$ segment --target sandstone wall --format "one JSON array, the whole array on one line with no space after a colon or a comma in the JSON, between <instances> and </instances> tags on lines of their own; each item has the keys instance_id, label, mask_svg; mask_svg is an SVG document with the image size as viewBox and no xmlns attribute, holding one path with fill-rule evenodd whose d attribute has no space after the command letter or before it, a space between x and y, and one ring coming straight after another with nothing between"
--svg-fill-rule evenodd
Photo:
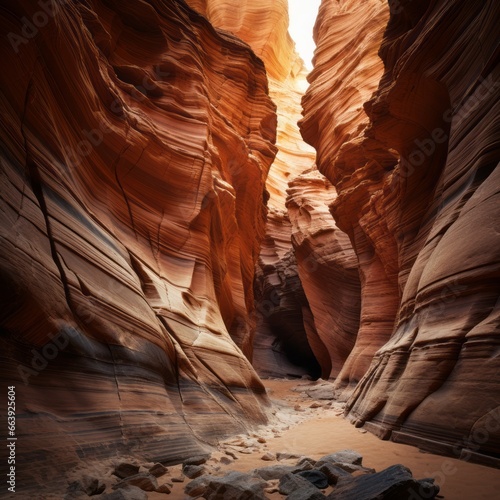
<instances>
[{"instance_id":1,"label":"sandstone wall","mask_svg":"<svg viewBox=\"0 0 500 500\"><path fill-rule=\"evenodd\" d=\"M340 394L348 398L348 416L358 425L365 424L380 436L469 459L491 461L483 456L498 456L500 437L497 423L500 401L498 344L499 340L499 166L498 147L499 129L498 2L433 1L419 2L391 2L391 16L381 44L374 38L385 17L379 2L323 2L316 30L319 46L310 88L304 101L303 136L318 149L318 168L330 179L339 194L330 208L340 228L348 234L360 263L362 304L359 334L355 346L336 382ZM354 66L372 42L379 47L385 70L373 97L357 92L356 77L373 78L376 62ZM344 125L344 106L359 111L360 124L358 132ZM357 30L360 35L350 44L346 44L345 30ZM369 16L363 21L359 8Z\"/></svg>"},{"instance_id":2,"label":"sandstone wall","mask_svg":"<svg viewBox=\"0 0 500 500\"><path fill-rule=\"evenodd\" d=\"M1 146L1 378L18 388L17 400L19 485L38 487L46 476L64 482L64 473L81 459L95 460L124 453L172 463L199 452L217 437L242 430L246 424L265 421L266 391L244 354L251 358L254 269L265 227L264 182L275 153L276 117L262 61L237 37L217 30L184 3L175 1L102 1L54 3L47 13L32 1L7 1L1 12L0 60L7 71L0 72Z\"/></svg>"},{"instance_id":3,"label":"sandstone wall","mask_svg":"<svg viewBox=\"0 0 500 500\"><path fill-rule=\"evenodd\" d=\"M268 74L271 97L277 106L278 120L277 141L278 153L267 178L266 187L269 194L266 234L259 257L256 275L256 329L252 362L260 374L266 376L298 376L307 374L326 378L339 372L354 343L359 323L359 278L355 256L347 236L337 227L327 207L335 195L335 191L327 180L316 169L314 151L303 141L297 126L302 111L301 100L307 85L307 72L287 32L288 26L287 2L242 2L211 0L189 0L190 4L209 19L215 26L231 32L246 41L263 60ZM338 289L336 279L341 277L345 285L342 291Z\"/></svg>"}]
</instances>

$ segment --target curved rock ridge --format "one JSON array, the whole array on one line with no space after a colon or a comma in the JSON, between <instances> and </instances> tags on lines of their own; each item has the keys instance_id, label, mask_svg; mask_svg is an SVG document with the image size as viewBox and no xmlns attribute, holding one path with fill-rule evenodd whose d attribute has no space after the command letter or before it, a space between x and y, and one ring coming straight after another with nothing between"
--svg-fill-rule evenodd
<instances>
[{"instance_id":1,"label":"curved rock ridge","mask_svg":"<svg viewBox=\"0 0 500 500\"><path fill-rule=\"evenodd\" d=\"M358 194L367 191L366 197L377 180L356 183L356 191L347 190L352 196L348 205L340 182L350 175L350 169L357 170L360 150L353 145L370 123L362 105L373 95L383 71L383 64L377 54L388 18L388 5L374 0L361 2L343 0L339 2L322 2L313 34L317 45L313 61L314 68L308 77L310 85L302 101L304 118L298 123L304 139L316 148L318 169L332 182L338 193L338 197L332 192L330 203L336 202L348 216L355 219L360 210ZM335 368L338 397L345 399L365 373L376 350L387 341L392 330L395 304L390 309L387 302L394 297L382 289L388 280L381 262L376 272L374 262L369 273L365 271L364 260L380 259L372 254L369 240L361 247L362 232L355 238L351 226L336 215L336 222L332 224L349 235L360 265L360 277L363 296L369 295L371 300L363 302L359 320L353 320L353 308L339 326L350 326L343 334L338 328L332 333L345 341L353 336L359 321L359 327L354 348L340 370ZM332 289L353 291L357 285L351 280L346 288L343 281L332 283ZM337 166L345 155L351 161L345 166ZM355 308L360 299L354 299L349 303ZM360 169L364 178L368 177L364 169ZM353 178L353 186L359 178Z\"/></svg>"},{"instance_id":2,"label":"curved rock ridge","mask_svg":"<svg viewBox=\"0 0 500 500\"><path fill-rule=\"evenodd\" d=\"M42 490L47 476L53 478L53 488L65 480L65 472L81 459L98 459L123 453L171 463L199 453L217 436L240 431L246 423L264 422L267 400L263 386L244 354L251 358L254 268L265 226L265 178L275 155L276 113L270 97L264 65L242 41L227 32L219 31L181 1L101 1L52 3L48 11L28 0L4 2L1 12L0 58L7 69L0 75L1 163L1 378L17 388L18 484Z\"/></svg>"},{"instance_id":3,"label":"curved rock ridge","mask_svg":"<svg viewBox=\"0 0 500 500\"><path fill-rule=\"evenodd\" d=\"M317 148L319 169L330 179L339 194L330 208L339 227L349 235L360 264L362 308L357 342L336 382L338 390L350 396L347 409L350 419L384 437L470 460L499 465L500 448L499 324L499 204L500 168L498 149L500 133L500 70L498 62L498 29L500 6L495 2L437 1L421 3L407 2L392 3L391 15L379 52L386 67L375 95L364 103L370 127L360 126L361 133L343 132L342 111L323 104L330 78L333 94L342 86L334 62L352 50L336 32L357 8L354 2L323 3L316 29L319 47L309 90L304 100L305 116L301 129L305 138ZM379 2L363 2L365 12L371 4L373 20ZM373 74L369 65L360 65L365 70Z\"/></svg>"},{"instance_id":4,"label":"curved rock ridge","mask_svg":"<svg viewBox=\"0 0 500 500\"><path fill-rule=\"evenodd\" d=\"M302 60L295 51L293 43L287 32L288 26L287 1L273 2L271 6L261 1L247 3L204 1L189 0L190 5L206 16L217 27L231 32L243 39L265 63L269 81L270 95L277 107L278 120L277 133L277 154L268 175L266 186L269 198L267 204L269 211L266 224L266 236L263 242L256 271L255 291L256 303L256 326L252 362L258 373L264 376L299 376L308 374L317 377L321 375L328 377L331 362L317 363L315 348L309 342L318 338L313 315L303 288L292 243L292 225L285 205L289 183L301 173L312 168L315 160L314 150L302 138L296 124L301 117L301 99L307 86L306 69ZM305 255L299 256L310 263L316 260L316 255ZM329 324L325 319L320 319L325 324Z\"/></svg>"},{"instance_id":5,"label":"curved rock ridge","mask_svg":"<svg viewBox=\"0 0 500 500\"><path fill-rule=\"evenodd\" d=\"M186 0L189 5L198 12L207 17L214 26L232 33L249 44L255 52L265 63L267 73L270 78L280 80L287 78L296 58L293 41L288 33L289 18L288 13L288 0L254 0L250 1L232 0Z\"/></svg>"},{"instance_id":6,"label":"curved rock ridge","mask_svg":"<svg viewBox=\"0 0 500 500\"><path fill-rule=\"evenodd\" d=\"M318 378L322 373L321 365L318 361L308 337L317 338L314 319L305 294L298 267L299 263L292 244L292 223L286 206L287 190L291 182L304 171L313 167L315 159L314 150L304 142L298 129L297 122L301 116L301 100L306 82L306 72L301 59L297 56L294 64L285 80L270 79L270 95L277 106L278 119L277 140L278 153L270 169L265 188L269 193L266 235L260 252L256 274L257 324L255 339L255 352L261 356L254 358L253 363L259 373L263 375L286 376L308 374ZM296 364L294 369L287 360Z\"/></svg>"},{"instance_id":7,"label":"curved rock ridge","mask_svg":"<svg viewBox=\"0 0 500 500\"><path fill-rule=\"evenodd\" d=\"M255 289L257 326L255 335L253 364L260 376L273 377L283 377L308 375L318 378L321 374L321 368L310 345L308 331L312 330L314 337L316 334L313 317L303 288L295 255L291 243L292 225L286 212L274 210L269 213L266 227L267 233L263 241L256 271Z\"/></svg>"},{"instance_id":8,"label":"curved rock ridge","mask_svg":"<svg viewBox=\"0 0 500 500\"><path fill-rule=\"evenodd\" d=\"M314 327L307 330L308 339L314 353L321 366L321 377L327 379L338 375L354 345L359 327L360 297L360 287L358 261L347 235L337 227L333 218L328 209L328 205L337 195L331 183L314 168L304 172L291 181L286 205L292 225L292 242L296 259L298 263L298 273L311 310Z\"/></svg>"}]
</instances>

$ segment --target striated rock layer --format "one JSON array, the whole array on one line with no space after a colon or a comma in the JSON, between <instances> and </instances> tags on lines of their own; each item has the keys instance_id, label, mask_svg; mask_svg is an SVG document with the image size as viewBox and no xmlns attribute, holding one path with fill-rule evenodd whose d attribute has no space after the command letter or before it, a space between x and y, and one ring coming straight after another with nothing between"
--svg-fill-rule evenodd
<instances>
[{"instance_id":1,"label":"striated rock layer","mask_svg":"<svg viewBox=\"0 0 500 500\"><path fill-rule=\"evenodd\" d=\"M350 159L352 171L359 168L357 152L366 146L355 149L356 138L361 137L369 122L362 104L368 100L376 89L383 70L382 62L377 54L388 17L388 8L386 4L372 0L363 2L344 1L340 2L322 2L315 27L315 38L318 45L313 62L315 67L308 78L311 84L303 100L304 118L300 123L301 131L305 139L316 148L318 169L333 183L337 191L331 190L330 204L334 201L354 221L360 212L358 193L364 193L368 198L375 182L364 169L360 169L364 177L360 180L354 175L349 188L343 189L348 168L339 165L344 156ZM389 281L386 272L386 261L391 256L372 254L370 241L362 231L356 232L335 213L336 225L349 235L360 265L359 274L362 290L362 298L370 296L371 300L362 300L361 312L356 314L352 310L341 319L356 338L354 348L340 370L336 369L338 397L346 398L367 370L374 354L388 339L392 330L394 318L394 298L384 287ZM331 291L338 289L346 291L345 280L332 281ZM371 263L370 272L366 272L365 259ZM347 204L345 191L351 195ZM347 303L353 304L353 300L348 298ZM351 281L349 288L354 289Z\"/></svg>"},{"instance_id":2,"label":"striated rock layer","mask_svg":"<svg viewBox=\"0 0 500 500\"><path fill-rule=\"evenodd\" d=\"M457 1L391 2L391 16L379 51L385 67L378 89L369 100L349 84L363 75L373 79L376 62L355 66L375 35L375 29L385 16L380 2L346 2L323 2L315 32L319 45L309 91L304 100L305 117L301 129L305 139L317 148L319 169L330 179L339 194L330 208L340 228L349 235L360 264L362 303L359 334L355 346L335 384L348 400L348 417L358 425L365 425L382 437L469 459L498 465L500 455L499 314L500 240L499 236L500 188L499 138L500 134L500 98L498 40L500 7L496 1L472 2ZM355 131L343 118L346 107L359 110L359 128ZM359 33L354 42L346 44L346 31ZM368 128L360 110L362 101L369 120Z\"/></svg>"},{"instance_id":3,"label":"striated rock layer","mask_svg":"<svg viewBox=\"0 0 500 500\"><path fill-rule=\"evenodd\" d=\"M275 154L276 113L269 96L265 67L245 43L227 32L220 32L181 1L65 1L43 14L33 1L5 1L1 11L0 59L7 70L0 73L1 145L1 368L1 380L17 388L18 488L50 486L43 478L50 477L54 488L65 482L65 473L82 459L99 459L125 453L170 463L201 452L217 436L242 430L245 422L264 422L267 400L263 386L247 359L252 353L253 277L265 223L265 177Z\"/></svg>"},{"instance_id":4,"label":"striated rock layer","mask_svg":"<svg viewBox=\"0 0 500 500\"><path fill-rule=\"evenodd\" d=\"M297 126L301 110L300 100L307 82L303 63L294 50L294 45L288 33L287 1L270 2L266 0L244 3L234 1L188 0L189 4L209 19L212 24L218 28L229 31L249 44L257 55L263 59L267 72L271 97L277 106L278 119L277 134L278 153L270 170L266 185L268 213L265 232L256 270L255 293L256 307L252 362L259 374L266 376L300 376L309 373L317 377L321 372L307 339L306 324L314 330L314 324L298 273L291 241L291 224L285 207L286 195L289 180L314 163L314 150L303 141Z\"/></svg>"},{"instance_id":5,"label":"striated rock layer","mask_svg":"<svg viewBox=\"0 0 500 500\"><path fill-rule=\"evenodd\" d=\"M267 178L266 187L269 194L266 232L259 258L256 274L256 331L254 339L253 363L259 373L266 376L296 376L305 374L327 378L338 373L353 345L359 322L359 279L356 259L347 236L336 225L327 207L335 193L331 185L316 169L314 152L302 139L296 123L301 117L301 98L307 86L305 69L287 32L288 23L287 2L281 0L277 2L259 1L243 4L233 1L189 0L189 4L205 15L217 27L230 31L245 40L264 61L269 79L270 95L277 106L278 116L277 155ZM343 279L345 288L338 290L338 279Z\"/></svg>"},{"instance_id":6,"label":"striated rock layer","mask_svg":"<svg viewBox=\"0 0 500 500\"><path fill-rule=\"evenodd\" d=\"M317 337L314 319L303 286L296 254L292 244L293 222L286 207L287 191L290 182L303 171L314 166L314 151L301 138L297 125L301 109L300 103L306 76L302 61L297 56L295 65L291 67L287 78L280 80L270 78L270 95L277 106L278 118L277 141L278 152L269 172L265 187L269 193L266 233L259 256L256 274L255 293L257 304L257 325L254 348L255 356L253 363L259 373L265 375L284 376L308 374L314 377L320 376L323 370L309 337ZM292 362L296 367L291 366L287 360Z\"/></svg>"},{"instance_id":7,"label":"striated rock layer","mask_svg":"<svg viewBox=\"0 0 500 500\"><path fill-rule=\"evenodd\" d=\"M315 169L311 169L296 177L290 184L287 206L292 225L292 242L302 285L310 307L315 329L308 329L308 340L317 359L321 366L322 378L337 377L354 345L359 326L360 296L360 288L358 262L347 235L338 228L328 209L328 203L337 196L335 190L329 181Z\"/></svg>"}]
</instances>

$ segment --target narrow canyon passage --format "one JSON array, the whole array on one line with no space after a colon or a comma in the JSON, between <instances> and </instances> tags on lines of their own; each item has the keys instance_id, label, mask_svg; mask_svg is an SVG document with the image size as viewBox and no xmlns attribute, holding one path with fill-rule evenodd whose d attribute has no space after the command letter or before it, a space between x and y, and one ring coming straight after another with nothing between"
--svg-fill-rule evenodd
<instances>
[{"instance_id":1,"label":"narrow canyon passage","mask_svg":"<svg viewBox=\"0 0 500 500\"><path fill-rule=\"evenodd\" d=\"M183 461L212 453L222 442L272 427L286 413L303 430L303 414L321 421L321 430L350 428L357 444L381 437L381 450L409 449L419 468L418 449L433 454L429 464L437 467L447 457L489 483L478 498L487 498L495 468L500 468L500 79L498 33L500 6L497 1L433 0L321 0L314 30L316 49L311 70L306 68L289 33L288 0L128 0L5 0L0 8L0 213L0 341L3 435L10 444L0 455L1 498L77 498L84 472L107 484L102 499L112 493L112 470L117 461L181 471ZM323 384L330 403L297 401L288 393L277 401L269 391L300 384ZM168 485L147 494L153 499L167 495ZM272 435L267 443L270 450L281 437ZM224 464L242 470L245 460ZM442 490L458 500L458 488ZM250 459L261 460L262 444ZM301 430L279 434L284 441ZM176 484L172 496L185 494ZM389 464L374 460L373 468Z\"/></svg>"}]
</instances>

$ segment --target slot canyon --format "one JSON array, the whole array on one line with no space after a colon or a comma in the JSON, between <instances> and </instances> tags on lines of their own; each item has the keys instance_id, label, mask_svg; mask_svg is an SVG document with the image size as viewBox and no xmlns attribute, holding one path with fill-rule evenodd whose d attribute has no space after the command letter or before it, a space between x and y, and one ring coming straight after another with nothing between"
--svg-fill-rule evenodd
<instances>
[{"instance_id":1,"label":"slot canyon","mask_svg":"<svg viewBox=\"0 0 500 500\"><path fill-rule=\"evenodd\" d=\"M325 434L342 431L396 450L407 450L470 467L478 477L449 477L446 486L458 478L500 490L500 3L496 0L321 0L314 28L315 54L309 70L289 34L288 0L3 0L0 5L0 215L0 358L2 438L0 498L38 499L87 498L87 493L66 490L82 471L100 471L119 460L175 467L193 457L208 456L224 441L276 426L278 385L316 392L315 415ZM93 492L95 498L134 499L134 489ZM150 490L144 498L195 498L167 489ZM443 490L444 499L494 498L485 494L457 496ZM264 496L215 496L206 498L286 498L277 492ZM15 449L15 493L7 488L12 466ZM342 411L328 427L324 419L334 407ZM308 406L286 410L291 421ZM355 498L334 491L323 498ZM379 496L397 500L424 496Z\"/></svg>"}]
</instances>

